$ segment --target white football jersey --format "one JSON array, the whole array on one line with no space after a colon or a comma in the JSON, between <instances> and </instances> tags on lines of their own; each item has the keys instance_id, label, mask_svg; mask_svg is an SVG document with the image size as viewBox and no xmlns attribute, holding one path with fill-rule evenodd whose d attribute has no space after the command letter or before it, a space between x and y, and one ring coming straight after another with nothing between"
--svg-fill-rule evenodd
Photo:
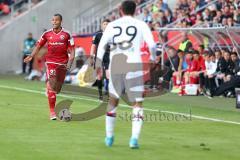
<instances>
[{"instance_id":1,"label":"white football jersey","mask_svg":"<svg viewBox=\"0 0 240 160\"><path fill-rule=\"evenodd\" d=\"M117 54L124 54L128 57L127 60L128 63L141 63L142 61L141 56L141 52L140 50L143 43L144 42L148 43L147 44L151 52L156 46L156 45L154 41L153 36L149 27L145 22L141 21L130 16L125 16L121 18L110 23L109 23L104 32L99 45L98 47L97 56L98 59L102 60L105 52L105 46L108 44L114 44L116 45L111 45L110 58L110 63L113 56ZM152 53L150 54L154 54L156 53ZM152 56L155 57L155 55Z\"/></svg>"}]
</instances>

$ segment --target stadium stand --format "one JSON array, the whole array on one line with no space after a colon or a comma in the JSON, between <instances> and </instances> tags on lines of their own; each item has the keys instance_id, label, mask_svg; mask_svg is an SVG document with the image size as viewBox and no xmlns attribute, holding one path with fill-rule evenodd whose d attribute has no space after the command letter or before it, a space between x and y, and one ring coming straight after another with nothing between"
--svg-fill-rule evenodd
<instances>
[{"instance_id":1,"label":"stadium stand","mask_svg":"<svg viewBox=\"0 0 240 160\"><path fill-rule=\"evenodd\" d=\"M28 10L34 6L42 0L1 0L0 3L0 27L7 23L12 17L16 17L23 13L24 12Z\"/></svg>"},{"instance_id":2,"label":"stadium stand","mask_svg":"<svg viewBox=\"0 0 240 160\"><path fill-rule=\"evenodd\" d=\"M240 21L240 11L239 13L240 1L238 0L233 1L215 0L212 1L208 0L195 0L191 1L183 0L178 0L174 7L170 8L167 1L159 0L136 0L137 4L138 4L137 15L140 15L141 19L149 23L156 28L163 27L182 27L180 28L190 27L195 25L206 24L212 26L213 23L217 23L223 25L234 26L238 26ZM118 11L118 6L113 10L95 18L91 23L89 23L87 27L82 25L83 24L78 25L79 30L75 30L75 33L91 33L97 30L100 23L101 19L107 18L111 20L115 19L119 16ZM85 22L84 20L78 20L78 23ZM95 29L89 29L94 26Z\"/></svg>"},{"instance_id":3,"label":"stadium stand","mask_svg":"<svg viewBox=\"0 0 240 160\"><path fill-rule=\"evenodd\" d=\"M119 1L114 1L112 0L111 5L105 12L102 12L103 9L102 8L98 8L94 10L89 9L87 10L86 11L84 15L79 15L75 18L73 23L74 23L73 33L78 34L91 34L99 30L100 28L101 21L106 18L112 21L119 17L119 8L120 4ZM136 2L138 5L137 11L136 15L140 15L142 12L142 8L146 6L147 4L152 3L155 1L153 0L136 0ZM100 13L99 11L100 9Z\"/></svg>"},{"instance_id":4,"label":"stadium stand","mask_svg":"<svg viewBox=\"0 0 240 160\"><path fill-rule=\"evenodd\" d=\"M161 54L161 64L167 65L171 70L165 78L172 81L173 85L173 92L179 93L179 95L195 95L204 94L210 97L214 95L217 88L229 81L237 75L239 70L239 53L235 43L239 43L239 38L234 33L239 25L240 9L240 1L238 0L231 1L217 0L212 1L208 0L195 0L191 1L183 0L178 0L174 7L169 7L168 2L166 1L160 0L150 1L139 1L136 16L148 23L156 38L156 42L162 43L162 48L159 49L165 54ZM90 25L100 26L99 23L104 17L113 20L119 17L118 10L118 6L110 12L101 17L94 21ZM83 34L86 33L90 34L100 28L95 27L93 30L86 27L78 32ZM234 96L234 90L232 89L222 93L223 95L229 97ZM180 50L186 47L182 33L184 33L187 40L191 45L188 49ZM204 27L213 28L206 31ZM192 28L196 28L193 32Z\"/></svg>"}]
</instances>

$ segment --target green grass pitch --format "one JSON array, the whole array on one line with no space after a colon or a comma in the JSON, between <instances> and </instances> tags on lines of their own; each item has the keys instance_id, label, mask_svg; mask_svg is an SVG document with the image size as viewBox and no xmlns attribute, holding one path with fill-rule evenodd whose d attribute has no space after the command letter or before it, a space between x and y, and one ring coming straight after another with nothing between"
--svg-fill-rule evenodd
<instances>
[{"instance_id":1,"label":"green grass pitch","mask_svg":"<svg viewBox=\"0 0 240 160\"><path fill-rule=\"evenodd\" d=\"M145 120L140 140L140 150L130 150L128 144L131 132L131 122L119 116L116 124L115 141L114 145L111 149L104 146L105 127L105 121L104 116L87 122L70 122L50 121L48 118L48 110L47 99L44 94L40 94L37 92L44 92L44 83L26 81L20 76L10 76L2 75L0 78L0 160L124 160L174 160L178 159L191 160L239 160L240 156L239 152L240 146L240 111L235 108L235 99L215 98L211 100L204 97L179 97L172 94L168 94L158 97L147 99L144 104L146 109L145 113L147 116L156 113L154 110L192 114L192 119L158 120ZM83 96L81 100L74 99L72 110L74 113L87 111L98 104L96 101L86 100ZM119 106L118 111L118 115L131 114L131 109ZM170 117L174 115L164 112L166 117ZM67 98L58 97L58 102ZM32 90L37 91L35 94L27 91ZM231 122L239 122L239 124L231 124ZM215 122L216 119L222 122ZM76 95L78 98L82 95Z\"/></svg>"}]
</instances>

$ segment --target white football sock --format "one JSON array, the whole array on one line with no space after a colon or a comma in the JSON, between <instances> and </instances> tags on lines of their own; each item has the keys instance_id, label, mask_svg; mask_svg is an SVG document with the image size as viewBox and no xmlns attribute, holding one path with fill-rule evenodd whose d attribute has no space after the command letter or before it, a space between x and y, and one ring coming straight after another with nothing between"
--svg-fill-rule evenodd
<instances>
[{"instance_id":1,"label":"white football sock","mask_svg":"<svg viewBox=\"0 0 240 160\"><path fill-rule=\"evenodd\" d=\"M134 138L138 139L140 134L143 122L143 108L139 107L135 107L133 108L132 127L132 138Z\"/></svg>"},{"instance_id":2,"label":"white football sock","mask_svg":"<svg viewBox=\"0 0 240 160\"><path fill-rule=\"evenodd\" d=\"M110 137L114 136L114 130L116 118L116 110L117 108L116 107L109 112L107 112L106 119L106 137Z\"/></svg>"}]
</instances>

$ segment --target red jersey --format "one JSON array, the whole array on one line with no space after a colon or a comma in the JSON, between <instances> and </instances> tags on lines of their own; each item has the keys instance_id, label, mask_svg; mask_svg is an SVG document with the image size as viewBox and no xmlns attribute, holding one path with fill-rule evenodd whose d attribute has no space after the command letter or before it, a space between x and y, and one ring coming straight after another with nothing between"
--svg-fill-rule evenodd
<instances>
[{"instance_id":1,"label":"red jersey","mask_svg":"<svg viewBox=\"0 0 240 160\"><path fill-rule=\"evenodd\" d=\"M38 42L38 45L42 47L43 46L47 43L48 53L45 55L46 63L52 63L67 64L68 60L68 48L73 47L74 47L74 42L72 37L70 33L64 29L62 27L62 29L59 33L55 33L52 29L45 32L43 34Z\"/></svg>"},{"instance_id":2,"label":"red jersey","mask_svg":"<svg viewBox=\"0 0 240 160\"><path fill-rule=\"evenodd\" d=\"M189 62L188 70L186 71L190 72L193 72L200 71L201 67L201 66L198 60L193 60L193 62L192 60L190 64Z\"/></svg>"}]
</instances>

